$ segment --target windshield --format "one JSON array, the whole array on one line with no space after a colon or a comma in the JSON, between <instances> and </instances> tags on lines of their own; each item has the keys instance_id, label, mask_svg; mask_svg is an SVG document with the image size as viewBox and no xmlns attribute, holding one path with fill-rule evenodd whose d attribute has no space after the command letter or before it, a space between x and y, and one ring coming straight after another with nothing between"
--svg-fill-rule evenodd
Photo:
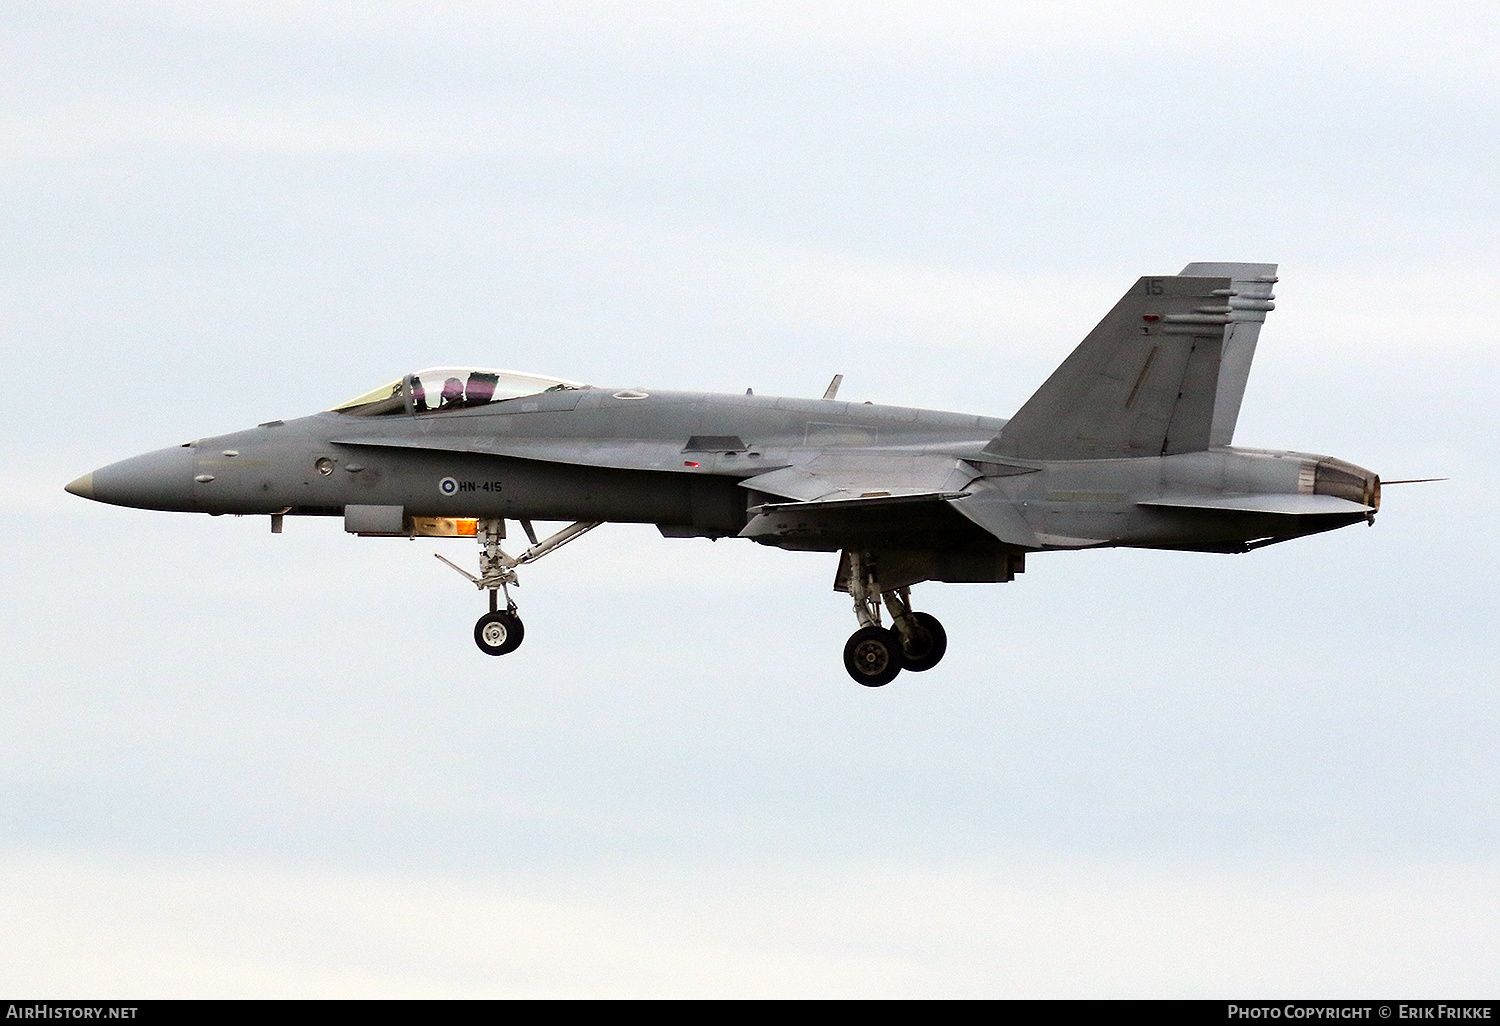
<instances>
[{"instance_id":1,"label":"windshield","mask_svg":"<svg viewBox=\"0 0 1500 1026\"><path fill-rule=\"evenodd\" d=\"M404 389L404 379L398 379L339 404L330 409L334 412L365 416L400 413L405 412Z\"/></svg>"},{"instance_id":2,"label":"windshield","mask_svg":"<svg viewBox=\"0 0 1500 1026\"><path fill-rule=\"evenodd\" d=\"M449 367L422 370L363 394L334 407L332 411L359 416L389 415L408 412L421 414L471 408L544 392L583 388L582 384L545 376L502 370Z\"/></svg>"}]
</instances>

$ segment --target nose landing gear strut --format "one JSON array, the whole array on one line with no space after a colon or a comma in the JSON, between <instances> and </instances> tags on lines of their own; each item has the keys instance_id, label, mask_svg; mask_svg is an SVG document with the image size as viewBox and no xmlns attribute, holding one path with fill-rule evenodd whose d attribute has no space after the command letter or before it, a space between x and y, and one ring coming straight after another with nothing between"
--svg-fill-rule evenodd
<instances>
[{"instance_id":1,"label":"nose landing gear strut","mask_svg":"<svg viewBox=\"0 0 1500 1026\"><path fill-rule=\"evenodd\" d=\"M941 623L931 614L911 610L909 586L882 590L870 553L848 550L848 588L860 626L849 638L844 649L844 664L851 678L866 687L880 687L892 681L903 669L919 672L935 667L946 652L947 638ZM892 626L886 629L881 622L882 603L891 616Z\"/></svg>"},{"instance_id":2,"label":"nose landing gear strut","mask_svg":"<svg viewBox=\"0 0 1500 1026\"><path fill-rule=\"evenodd\" d=\"M517 606L509 594L509 585L519 586L516 568L539 559L598 526L600 522L576 522L541 541L537 540L530 521L520 520L531 546L517 557L511 557L499 546L505 537L505 522L498 518L482 518L477 521L476 535L480 545L479 576L471 574L440 554L434 554L437 558L461 574L481 590L488 590L490 611L476 622L474 636L477 646L487 654L497 656L507 654L520 646L524 637L524 626L517 613ZM504 592L505 608L499 609L499 594Z\"/></svg>"}]
</instances>

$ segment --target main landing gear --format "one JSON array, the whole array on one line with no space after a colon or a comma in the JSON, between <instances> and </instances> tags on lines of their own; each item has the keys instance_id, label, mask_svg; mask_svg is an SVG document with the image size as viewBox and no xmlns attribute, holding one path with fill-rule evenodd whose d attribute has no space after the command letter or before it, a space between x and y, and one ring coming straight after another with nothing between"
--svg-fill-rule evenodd
<instances>
[{"instance_id":1,"label":"main landing gear","mask_svg":"<svg viewBox=\"0 0 1500 1026\"><path fill-rule=\"evenodd\" d=\"M941 623L931 614L911 610L910 589L906 586L882 591L870 554L850 550L847 554L849 563L848 588L860 626L848 640L844 649L844 664L851 678L866 687L880 687L892 681L903 669L919 672L935 667L946 652L947 638ZM881 622L882 602L890 614L892 625L886 629Z\"/></svg>"},{"instance_id":2,"label":"main landing gear","mask_svg":"<svg viewBox=\"0 0 1500 1026\"><path fill-rule=\"evenodd\" d=\"M519 556L511 557L502 550L500 544L505 539L505 521L497 518L477 520L476 535L480 545L479 577L474 576L441 555L435 554L437 558L460 573L478 588L489 592L490 612L477 621L474 630L475 643L485 654L496 656L507 654L520 646L524 637L524 627L508 589L510 585L520 586L515 568L535 561L598 526L600 522L576 522L539 542L529 520L520 520L531 546ZM499 608L499 595L504 592L505 609Z\"/></svg>"}]
</instances>

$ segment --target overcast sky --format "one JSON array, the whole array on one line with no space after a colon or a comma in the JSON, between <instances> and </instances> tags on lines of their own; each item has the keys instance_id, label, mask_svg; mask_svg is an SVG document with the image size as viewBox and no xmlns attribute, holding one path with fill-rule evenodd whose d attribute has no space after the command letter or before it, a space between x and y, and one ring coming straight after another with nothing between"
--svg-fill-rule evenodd
<instances>
[{"instance_id":1,"label":"overcast sky","mask_svg":"<svg viewBox=\"0 0 1500 1026\"><path fill-rule=\"evenodd\" d=\"M1494 489L1500 292L1500 14L1494 4L908 3L60 3L0 3L0 342L14 395L0 409L0 652L0 992L43 996L966 995L1013 996L1494 995L1500 982L1500 696ZM61 492L77 474L146 450L320 409L418 366L474 363L607 384L816 396L840 372L847 398L1008 416L1137 278L1199 260L1279 261L1282 272L1235 441L1329 453L1395 478L1451 476L1447 483L1388 488L1378 522L1238 557L1129 551L1044 554L1009 586L923 585L915 599L946 623L951 647L940 669L868 691L846 678L839 653L855 623L828 556L659 537L651 527L607 526L522 574L526 645L501 661L480 655L470 637L484 600L430 554L472 559L465 543L353 540L331 521L213 518L106 508Z\"/></svg>"}]
</instances>

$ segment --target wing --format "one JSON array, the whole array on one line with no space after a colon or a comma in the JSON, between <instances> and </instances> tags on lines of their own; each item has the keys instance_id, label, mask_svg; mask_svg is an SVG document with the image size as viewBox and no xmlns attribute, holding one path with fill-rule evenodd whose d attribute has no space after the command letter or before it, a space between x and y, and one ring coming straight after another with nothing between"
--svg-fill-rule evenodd
<instances>
[{"instance_id":1,"label":"wing","mask_svg":"<svg viewBox=\"0 0 1500 1026\"><path fill-rule=\"evenodd\" d=\"M949 456L859 449L822 452L796 464L742 480L739 484L751 493L751 517L740 536L770 544L809 548L839 548L854 544L897 544L915 546L953 545L955 535L962 535L971 526L946 507L947 500L963 495L965 487L980 475L968 462Z\"/></svg>"},{"instance_id":2,"label":"wing","mask_svg":"<svg viewBox=\"0 0 1500 1026\"><path fill-rule=\"evenodd\" d=\"M752 507L752 517L740 536L782 546L816 548L863 546L894 546L912 550L1012 551L1041 548L1041 544L1010 497L969 462L949 456L848 451L822 454L805 464L742 480L741 487L794 502L766 502ZM1032 468L1015 467L1015 473L1030 473Z\"/></svg>"},{"instance_id":3,"label":"wing","mask_svg":"<svg viewBox=\"0 0 1500 1026\"><path fill-rule=\"evenodd\" d=\"M827 502L892 497L928 496L959 492L980 474L966 461L947 455L896 452L876 449L844 449L819 453L789 466L742 480L741 486L753 491L804 502L822 500Z\"/></svg>"}]
</instances>

